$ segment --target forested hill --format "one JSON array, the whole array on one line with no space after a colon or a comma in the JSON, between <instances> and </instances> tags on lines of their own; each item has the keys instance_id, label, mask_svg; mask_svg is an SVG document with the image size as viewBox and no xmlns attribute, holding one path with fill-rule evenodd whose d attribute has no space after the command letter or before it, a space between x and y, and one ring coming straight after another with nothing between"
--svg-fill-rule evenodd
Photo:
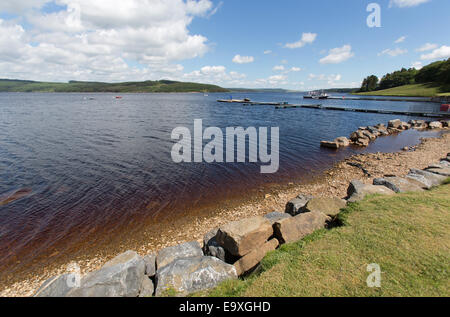
<instances>
[{"instance_id":1,"label":"forested hill","mask_svg":"<svg viewBox=\"0 0 450 317\"><path fill-rule=\"evenodd\" d=\"M445 94L450 92L450 59L447 60L434 62L424 67L419 70L415 68L403 69L384 75L381 79L374 75L369 76L365 78L359 91L361 93L376 93L390 90L392 92L394 88L401 87L409 88L412 87L417 87L422 90L426 89L430 92L437 94ZM410 94L414 94L414 89L405 93ZM424 91L421 92L417 91L417 93L424 93ZM400 91L398 88L396 91Z\"/></svg>"},{"instance_id":2,"label":"forested hill","mask_svg":"<svg viewBox=\"0 0 450 317\"><path fill-rule=\"evenodd\" d=\"M89 93L100 92L123 93L171 93L210 92L228 92L229 90L214 85L163 80L157 81L132 82L114 83L90 82L72 81L64 83L38 82L34 81L18 80L0 79L0 92L80 92Z\"/></svg>"}]
</instances>

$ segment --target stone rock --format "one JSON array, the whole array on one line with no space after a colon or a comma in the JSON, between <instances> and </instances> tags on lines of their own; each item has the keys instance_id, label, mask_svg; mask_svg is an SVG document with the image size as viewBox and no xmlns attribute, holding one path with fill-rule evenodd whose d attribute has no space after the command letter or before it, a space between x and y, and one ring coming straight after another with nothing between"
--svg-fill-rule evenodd
<instances>
[{"instance_id":1,"label":"stone rock","mask_svg":"<svg viewBox=\"0 0 450 317\"><path fill-rule=\"evenodd\" d=\"M250 271L258 265L268 252L275 250L279 245L278 239L272 239L260 247L254 250L237 261L234 265L236 269L238 276L241 276Z\"/></svg>"},{"instance_id":2,"label":"stone rock","mask_svg":"<svg viewBox=\"0 0 450 317\"><path fill-rule=\"evenodd\" d=\"M334 140L335 143L339 144L339 147L348 147L350 144L350 140L345 137L339 137Z\"/></svg>"},{"instance_id":3,"label":"stone rock","mask_svg":"<svg viewBox=\"0 0 450 317\"><path fill-rule=\"evenodd\" d=\"M140 292L139 297L152 297L154 292L154 286L153 282L150 278L146 277L145 277L142 282L141 288Z\"/></svg>"},{"instance_id":4,"label":"stone rock","mask_svg":"<svg viewBox=\"0 0 450 317\"><path fill-rule=\"evenodd\" d=\"M219 228L216 237L217 242L229 252L233 255L242 257L252 251L252 250L261 246L273 235L273 231L271 223L265 217L254 217L252 218L247 218L239 221L231 222Z\"/></svg>"},{"instance_id":5,"label":"stone rock","mask_svg":"<svg viewBox=\"0 0 450 317\"><path fill-rule=\"evenodd\" d=\"M363 131L363 135L370 139L372 141L376 139L377 138L376 135L375 135L369 131Z\"/></svg>"},{"instance_id":6,"label":"stone rock","mask_svg":"<svg viewBox=\"0 0 450 317\"><path fill-rule=\"evenodd\" d=\"M145 256L143 259L145 263L146 268L145 273L148 277L152 277L155 276L156 272L156 254L154 254L152 253Z\"/></svg>"},{"instance_id":7,"label":"stone rock","mask_svg":"<svg viewBox=\"0 0 450 317\"><path fill-rule=\"evenodd\" d=\"M392 195L396 193L388 188L384 186L378 186L365 184L358 180L353 180L350 184L347 190L347 194L349 198L347 202L354 202L362 200L368 195L374 194L385 195Z\"/></svg>"},{"instance_id":8,"label":"stone rock","mask_svg":"<svg viewBox=\"0 0 450 317\"><path fill-rule=\"evenodd\" d=\"M441 122L443 127L447 128L450 127L450 120L446 120Z\"/></svg>"},{"instance_id":9,"label":"stone rock","mask_svg":"<svg viewBox=\"0 0 450 317\"><path fill-rule=\"evenodd\" d=\"M398 119L394 120L389 121L388 126L390 128L398 129L399 128L402 126L402 121Z\"/></svg>"},{"instance_id":10,"label":"stone rock","mask_svg":"<svg viewBox=\"0 0 450 317\"><path fill-rule=\"evenodd\" d=\"M446 167L450 167L450 161L445 160L441 160L439 164L442 166Z\"/></svg>"},{"instance_id":11,"label":"stone rock","mask_svg":"<svg viewBox=\"0 0 450 317\"><path fill-rule=\"evenodd\" d=\"M450 167L443 167L441 168L427 168L426 171L436 174L448 177L450 176Z\"/></svg>"},{"instance_id":12,"label":"stone rock","mask_svg":"<svg viewBox=\"0 0 450 317\"><path fill-rule=\"evenodd\" d=\"M293 217L290 214L286 213L282 213L274 211L274 212L267 214L263 217L266 218L272 225L276 222L283 219L289 218Z\"/></svg>"},{"instance_id":13,"label":"stone rock","mask_svg":"<svg viewBox=\"0 0 450 317\"><path fill-rule=\"evenodd\" d=\"M295 216L300 213L302 212L302 208L306 205L309 200L313 198L313 196L309 195L299 195L294 199L290 201L287 203L285 212L290 215Z\"/></svg>"},{"instance_id":14,"label":"stone rock","mask_svg":"<svg viewBox=\"0 0 450 317\"><path fill-rule=\"evenodd\" d=\"M105 264L100 270L92 272L82 278L80 287L72 290L66 295L70 297L137 297L140 293L142 285L143 279L146 278L145 273L145 261L135 252L129 251L122 254Z\"/></svg>"},{"instance_id":15,"label":"stone rock","mask_svg":"<svg viewBox=\"0 0 450 317\"><path fill-rule=\"evenodd\" d=\"M203 252L200 245L197 241L192 241L175 246L166 248L159 251L156 257L156 261L157 269L158 270L169 264L174 261L181 258L185 258L203 256Z\"/></svg>"},{"instance_id":16,"label":"stone rock","mask_svg":"<svg viewBox=\"0 0 450 317\"><path fill-rule=\"evenodd\" d=\"M359 146L366 147L369 145L369 139L363 138L365 139L361 138L359 139L354 143Z\"/></svg>"},{"instance_id":17,"label":"stone rock","mask_svg":"<svg viewBox=\"0 0 450 317\"><path fill-rule=\"evenodd\" d=\"M423 129L427 128L427 124L425 120L410 120L409 123L413 128L418 129Z\"/></svg>"},{"instance_id":18,"label":"stone rock","mask_svg":"<svg viewBox=\"0 0 450 317\"><path fill-rule=\"evenodd\" d=\"M387 177L385 178L378 178L374 179L373 184L374 185L384 186L392 190L397 193L412 192L423 191L423 189L421 185L420 185L416 182L410 179L408 179L397 177Z\"/></svg>"},{"instance_id":19,"label":"stone rock","mask_svg":"<svg viewBox=\"0 0 450 317\"><path fill-rule=\"evenodd\" d=\"M358 130L354 132L350 135L350 140L354 141L355 142L359 139L364 139L368 138L364 135L362 130Z\"/></svg>"},{"instance_id":20,"label":"stone rock","mask_svg":"<svg viewBox=\"0 0 450 317\"><path fill-rule=\"evenodd\" d=\"M339 149L339 144L336 142L325 141L321 141L321 147L324 147L334 149Z\"/></svg>"},{"instance_id":21,"label":"stone rock","mask_svg":"<svg viewBox=\"0 0 450 317\"><path fill-rule=\"evenodd\" d=\"M419 182L423 184L423 187L429 189L434 186L437 186L443 183L446 179L446 177L440 175L434 174L430 172L416 169L411 169L409 175L408 173L407 178L412 179Z\"/></svg>"},{"instance_id":22,"label":"stone rock","mask_svg":"<svg viewBox=\"0 0 450 317\"><path fill-rule=\"evenodd\" d=\"M331 218L322 213L318 212L311 212L307 213L304 213L288 219L284 219L279 221L274 224L274 228L275 236L281 244L295 242L301 239L319 229L324 228L327 222L331 220Z\"/></svg>"},{"instance_id":23,"label":"stone rock","mask_svg":"<svg viewBox=\"0 0 450 317\"><path fill-rule=\"evenodd\" d=\"M325 197L320 197L318 198L313 198L307 203L303 209L304 212L320 212L326 215L331 217L335 217L339 213L341 209L346 207L347 203L345 200L335 197L331 198Z\"/></svg>"},{"instance_id":24,"label":"stone rock","mask_svg":"<svg viewBox=\"0 0 450 317\"><path fill-rule=\"evenodd\" d=\"M387 131L387 129L385 125L383 124L377 124L379 125L375 125L375 127L378 131L382 132L383 131Z\"/></svg>"},{"instance_id":25,"label":"stone rock","mask_svg":"<svg viewBox=\"0 0 450 317\"><path fill-rule=\"evenodd\" d=\"M185 296L192 293L213 288L223 281L237 278L235 266L227 264L217 258L206 256L201 257L185 258L174 261L157 272L156 279L157 288L155 294L157 296L169 295L171 292L175 292L177 296Z\"/></svg>"},{"instance_id":26,"label":"stone rock","mask_svg":"<svg viewBox=\"0 0 450 317\"><path fill-rule=\"evenodd\" d=\"M401 128L403 130L409 130L411 128L411 124L410 124L406 122L402 122L401 125L400 129Z\"/></svg>"},{"instance_id":27,"label":"stone rock","mask_svg":"<svg viewBox=\"0 0 450 317\"><path fill-rule=\"evenodd\" d=\"M215 257L225 262L227 262L228 258L226 250L221 246L219 244L216 239L217 231L218 233L218 228L216 228L206 233L203 239L203 251L206 256L210 256Z\"/></svg>"},{"instance_id":28,"label":"stone rock","mask_svg":"<svg viewBox=\"0 0 450 317\"><path fill-rule=\"evenodd\" d=\"M442 128L442 123L438 121L433 121L435 122L430 122L429 124L429 128L432 129L438 129Z\"/></svg>"},{"instance_id":29,"label":"stone rock","mask_svg":"<svg viewBox=\"0 0 450 317\"><path fill-rule=\"evenodd\" d=\"M64 297L72 290L76 288L76 283L75 276L71 274L64 274L50 278L44 282L33 296L34 297Z\"/></svg>"}]
</instances>

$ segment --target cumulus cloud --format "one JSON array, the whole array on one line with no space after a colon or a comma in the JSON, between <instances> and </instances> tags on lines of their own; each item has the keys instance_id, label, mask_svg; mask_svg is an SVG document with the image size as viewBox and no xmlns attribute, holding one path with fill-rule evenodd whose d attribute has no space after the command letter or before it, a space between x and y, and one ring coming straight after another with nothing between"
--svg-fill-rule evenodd
<instances>
[{"instance_id":1,"label":"cumulus cloud","mask_svg":"<svg viewBox=\"0 0 450 317\"><path fill-rule=\"evenodd\" d=\"M300 48L306 45L306 44L310 44L314 42L316 40L317 36L317 34L315 33L303 33L301 38L299 41L291 43L288 43L284 46L287 48L293 49L298 48Z\"/></svg>"},{"instance_id":2,"label":"cumulus cloud","mask_svg":"<svg viewBox=\"0 0 450 317\"><path fill-rule=\"evenodd\" d=\"M449 58L450 56L450 46L445 46L445 45L434 50L430 53L421 55L421 59L424 60L435 60Z\"/></svg>"},{"instance_id":3,"label":"cumulus cloud","mask_svg":"<svg viewBox=\"0 0 450 317\"><path fill-rule=\"evenodd\" d=\"M297 67L293 67L289 70L292 72L300 72L301 70L301 68Z\"/></svg>"},{"instance_id":4,"label":"cumulus cloud","mask_svg":"<svg viewBox=\"0 0 450 317\"><path fill-rule=\"evenodd\" d=\"M241 85L246 77L246 75L233 71L228 72L225 66L205 66L198 70L189 73L183 74L183 80L215 84L224 85Z\"/></svg>"},{"instance_id":5,"label":"cumulus cloud","mask_svg":"<svg viewBox=\"0 0 450 317\"><path fill-rule=\"evenodd\" d=\"M387 55L394 57L408 53L408 50L406 49L397 48L395 49L388 49L384 50L378 54L378 56Z\"/></svg>"},{"instance_id":6,"label":"cumulus cloud","mask_svg":"<svg viewBox=\"0 0 450 317\"><path fill-rule=\"evenodd\" d=\"M415 68L415 69L419 70L424 67L423 66L422 62L418 61L416 62L414 62L411 66L411 68Z\"/></svg>"},{"instance_id":7,"label":"cumulus cloud","mask_svg":"<svg viewBox=\"0 0 450 317\"><path fill-rule=\"evenodd\" d=\"M61 10L49 14L39 10L48 1L33 1L18 0L14 1L1 1L0 12L19 12L27 25L26 29L13 20L9 21L0 20L0 71L4 77L55 80L77 79L82 80L135 80L167 78L175 77L184 68L176 62L204 55L208 50L207 38L199 34L191 34L188 28L195 17L207 17L215 8L210 0L117 0L103 1L81 0L56 0L55 3L61 6Z\"/></svg>"},{"instance_id":8,"label":"cumulus cloud","mask_svg":"<svg viewBox=\"0 0 450 317\"><path fill-rule=\"evenodd\" d=\"M325 56L324 58L320 59L320 63L323 64L336 64L341 63L353 57L355 55L352 51L352 47L349 45L344 45L343 47L331 49L329 52L329 55Z\"/></svg>"},{"instance_id":9,"label":"cumulus cloud","mask_svg":"<svg viewBox=\"0 0 450 317\"><path fill-rule=\"evenodd\" d=\"M389 7L391 7L395 6L401 8L418 6L419 5L430 1L432 0L390 0Z\"/></svg>"},{"instance_id":10,"label":"cumulus cloud","mask_svg":"<svg viewBox=\"0 0 450 317\"><path fill-rule=\"evenodd\" d=\"M272 50L266 50L263 52L265 56L266 55L272 54Z\"/></svg>"},{"instance_id":11,"label":"cumulus cloud","mask_svg":"<svg viewBox=\"0 0 450 317\"><path fill-rule=\"evenodd\" d=\"M394 43L398 44L404 42L406 40L406 36L401 36L401 37L397 39Z\"/></svg>"},{"instance_id":12,"label":"cumulus cloud","mask_svg":"<svg viewBox=\"0 0 450 317\"><path fill-rule=\"evenodd\" d=\"M282 65L278 65L274 67L273 70L274 71L284 71L285 69L286 68Z\"/></svg>"},{"instance_id":13,"label":"cumulus cloud","mask_svg":"<svg viewBox=\"0 0 450 317\"><path fill-rule=\"evenodd\" d=\"M237 55L232 59L233 63L242 64L253 63L254 61L254 57L252 56L245 56Z\"/></svg>"},{"instance_id":14,"label":"cumulus cloud","mask_svg":"<svg viewBox=\"0 0 450 317\"><path fill-rule=\"evenodd\" d=\"M420 47L421 48L416 49L416 51L421 52L423 52L433 50L437 48L438 46L437 44L427 43Z\"/></svg>"}]
</instances>

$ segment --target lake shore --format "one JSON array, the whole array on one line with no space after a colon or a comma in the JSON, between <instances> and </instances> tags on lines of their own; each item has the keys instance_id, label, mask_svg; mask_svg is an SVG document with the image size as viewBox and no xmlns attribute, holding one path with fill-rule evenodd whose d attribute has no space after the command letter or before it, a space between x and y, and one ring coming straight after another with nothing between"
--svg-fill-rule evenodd
<instances>
[{"instance_id":1,"label":"lake shore","mask_svg":"<svg viewBox=\"0 0 450 317\"><path fill-rule=\"evenodd\" d=\"M66 264L56 263L41 270L32 272L22 272L11 278L10 282L0 286L0 296L31 296L43 281L52 276L66 272L67 266L73 261L80 266L82 274L98 269L106 262L118 254L120 250L134 249L142 255L159 250L165 247L195 240L202 241L204 234L210 230L228 222L256 215L263 215L275 210L283 212L288 201L300 194L308 194L316 196L339 197L345 197L350 180L358 179L369 184L373 178L394 174L399 175L406 175L410 168L424 168L443 157L450 151L450 133L445 132L441 137L424 139L419 145L413 147L408 151L404 151L392 153L376 153L355 155L337 163L331 168L322 173L318 173L314 178L303 184L289 184L282 186L275 185L264 192L260 192L250 197L244 197L241 203L231 207L216 208L215 212L206 214L200 213L165 222L160 225L161 231L153 237L142 236L140 245L123 245L113 247L94 257L68 259ZM360 168L355 165L361 166L369 173L370 177ZM347 163L357 163L352 166Z\"/></svg>"}]
</instances>

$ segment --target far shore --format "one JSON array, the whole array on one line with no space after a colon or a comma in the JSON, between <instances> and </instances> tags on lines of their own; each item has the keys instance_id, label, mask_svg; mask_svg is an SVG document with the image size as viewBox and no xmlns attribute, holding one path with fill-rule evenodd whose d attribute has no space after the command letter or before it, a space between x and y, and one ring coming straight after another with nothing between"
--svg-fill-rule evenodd
<instances>
[{"instance_id":1,"label":"far shore","mask_svg":"<svg viewBox=\"0 0 450 317\"><path fill-rule=\"evenodd\" d=\"M195 216L161 225L165 228L161 235L150 242L143 237L140 248L136 250L142 255L157 251L166 247L196 240L202 243L204 234L213 229L229 222L252 216L263 215L275 211L284 212L286 202L300 194L307 194L319 197L345 197L347 193L347 188L350 181L357 179L370 184L374 178L389 175L406 175L410 168L426 168L432 162L436 162L450 151L450 135L449 131L443 131L442 137L422 139L419 145L410 148L406 151L401 151L393 153L372 153L355 155L337 163L332 167L305 184L292 184L282 187L274 185L272 190L260 194L255 197L250 197L244 202L234 207L218 209L215 213L209 215ZM63 265L57 265L35 272L28 272L15 277L9 285L0 285L0 296L32 296L38 287L49 277L64 273L70 262ZM102 254L95 258L79 259L71 259L79 264L84 274L100 268L103 264L119 253L110 254ZM120 248L124 251L135 248L125 245ZM362 166L365 171L361 168L354 166Z\"/></svg>"}]
</instances>

